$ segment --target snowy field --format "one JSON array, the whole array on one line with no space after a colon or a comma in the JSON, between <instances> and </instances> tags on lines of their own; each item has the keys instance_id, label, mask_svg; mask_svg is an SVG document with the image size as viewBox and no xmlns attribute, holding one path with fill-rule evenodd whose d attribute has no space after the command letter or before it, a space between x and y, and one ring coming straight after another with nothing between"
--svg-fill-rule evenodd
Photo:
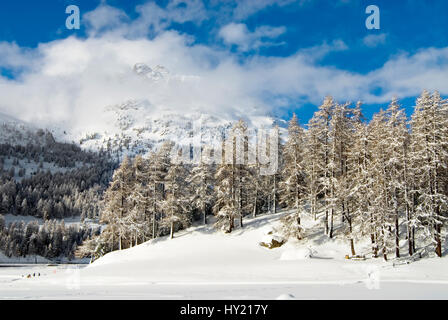
<instances>
[{"instance_id":1,"label":"snowy field","mask_svg":"<svg viewBox=\"0 0 448 320\"><path fill-rule=\"evenodd\" d=\"M290 243L272 250L259 246L259 242L264 240L282 214L276 214L247 219L244 229L237 229L229 235L216 231L210 226L194 227L178 233L173 240L163 238L145 243L133 248L108 254L90 265L61 265L57 266L41 265L21 265L0 267L0 298L5 299L241 299L448 299L448 258L429 258L409 263L404 259L385 262L380 259L369 259L362 261L345 260L344 256L348 253L347 243L337 239L323 242L318 233L320 226L307 219L310 240L302 243ZM367 245L365 251L360 244L359 253L367 253Z\"/></svg>"}]
</instances>

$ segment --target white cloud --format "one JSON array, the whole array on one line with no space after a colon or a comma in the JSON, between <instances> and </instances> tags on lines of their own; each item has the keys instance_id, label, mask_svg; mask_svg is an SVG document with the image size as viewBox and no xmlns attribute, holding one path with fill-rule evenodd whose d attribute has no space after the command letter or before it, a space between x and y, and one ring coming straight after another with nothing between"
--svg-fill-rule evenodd
<instances>
[{"instance_id":1,"label":"white cloud","mask_svg":"<svg viewBox=\"0 0 448 320\"><path fill-rule=\"evenodd\" d=\"M15 43L4 42L0 42L0 68L2 67L11 69L15 70L16 69L21 69L25 67L32 67L32 62L37 53L30 49L20 47Z\"/></svg>"},{"instance_id":2,"label":"white cloud","mask_svg":"<svg viewBox=\"0 0 448 320\"><path fill-rule=\"evenodd\" d=\"M364 45L365 45L372 48L386 43L387 34L383 33L379 34L370 34L364 37L363 40Z\"/></svg>"},{"instance_id":3,"label":"white cloud","mask_svg":"<svg viewBox=\"0 0 448 320\"><path fill-rule=\"evenodd\" d=\"M223 40L226 44L233 45L237 45L240 51L248 51L252 49L256 49L263 46L279 45L268 40L271 39L275 39L286 31L286 28L282 27L261 26L257 28L253 32L249 31L246 25L242 23L230 23L220 29L219 35Z\"/></svg>"},{"instance_id":4,"label":"white cloud","mask_svg":"<svg viewBox=\"0 0 448 320\"><path fill-rule=\"evenodd\" d=\"M117 29L124 26L125 22L129 22L129 19L125 12L119 9L110 6L105 4L102 4L94 10L87 13L83 15L83 23L86 23L88 31L91 35L95 35L102 32L113 29Z\"/></svg>"},{"instance_id":5,"label":"white cloud","mask_svg":"<svg viewBox=\"0 0 448 320\"><path fill-rule=\"evenodd\" d=\"M133 99L146 99L154 106L153 113L169 108L180 113L197 110L212 114L225 114L236 118L245 113L263 114L285 105L288 101L320 103L324 96L332 95L339 101L362 99L367 103L385 103L394 96L401 98L418 95L422 89L438 89L442 95L448 95L448 48L431 48L423 49L413 55L405 54L393 57L382 67L367 74L361 74L319 64L319 59L330 52L337 50L346 50L347 46L340 40L301 50L288 57L265 57L254 55L241 61L239 55L233 55L226 50L193 43L191 37L172 31L159 31L150 39L136 35L145 34L149 15L138 21L127 21L123 13L105 7L87 17L102 16L105 20L98 19L91 27L93 31L86 40L72 37L39 45L36 49L24 49L13 43L0 43L0 67L21 69L21 76L13 80L0 76L0 111L28 121L69 121L74 125L90 123L94 125L105 106ZM272 39L281 34L283 30L270 27L260 27L251 32L244 24L235 23L220 33L225 41L241 46L254 47L264 45L256 42ZM175 75L186 76L184 82L178 77L171 81L152 84L134 75L131 70L136 62L144 62L150 66L163 65ZM177 13L162 13L173 20L190 19L202 20L200 6L194 6L182 19ZM105 22L108 15L115 16L115 27L111 28ZM372 89L380 87L381 94L373 94ZM142 14L149 7L140 7ZM152 28L157 28L155 23L151 23Z\"/></svg>"},{"instance_id":6,"label":"white cloud","mask_svg":"<svg viewBox=\"0 0 448 320\"><path fill-rule=\"evenodd\" d=\"M106 34L112 34L124 36L128 38L138 38L148 36L154 36L166 29L173 23L181 23L192 22L198 25L208 18L206 8L201 0L170 0L165 7L161 7L154 2L147 2L137 6L135 10L138 15L136 19L130 20L124 11L110 6L106 4L102 4L92 11L83 15L83 20L87 25L88 31L91 36L98 36Z\"/></svg>"},{"instance_id":7,"label":"white cloud","mask_svg":"<svg viewBox=\"0 0 448 320\"><path fill-rule=\"evenodd\" d=\"M235 2L236 6L233 12L233 18L237 20L242 20L247 18L256 13L265 9L273 6L277 6L282 7L294 3L302 4L313 0L239 0Z\"/></svg>"},{"instance_id":8,"label":"white cloud","mask_svg":"<svg viewBox=\"0 0 448 320\"><path fill-rule=\"evenodd\" d=\"M219 33L220 35L226 43L232 44L236 44L241 45L247 42L248 42L249 34L249 30L248 30L246 25L241 23L237 24L236 23L232 23L225 26L221 29Z\"/></svg>"},{"instance_id":9,"label":"white cloud","mask_svg":"<svg viewBox=\"0 0 448 320\"><path fill-rule=\"evenodd\" d=\"M344 51L349 49L348 47L343 40L337 39L338 40L334 40L330 43L325 42L319 45L313 47L302 49L301 52L303 55L309 58L310 63L315 62L332 52Z\"/></svg>"},{"instance_id":10,"label":"white cloud","mask_svg":"<svg viewBox=\"0 0 448 320\"><path fill-rule=\"evenodd\" d=\"M371 99L378 101L386 97L390 99L395 95L399 97L406 97L418 95L422 89L435 90L439 90L444 96L448 94L448 64L448 47L446 48L429 48L421 49L416 53L412 55L408 54L401 54L389 60L381 69L373 71L368 75L372 83L380 84L386 91L381 97L375 97Z\"/></svg>"}]
</instances>

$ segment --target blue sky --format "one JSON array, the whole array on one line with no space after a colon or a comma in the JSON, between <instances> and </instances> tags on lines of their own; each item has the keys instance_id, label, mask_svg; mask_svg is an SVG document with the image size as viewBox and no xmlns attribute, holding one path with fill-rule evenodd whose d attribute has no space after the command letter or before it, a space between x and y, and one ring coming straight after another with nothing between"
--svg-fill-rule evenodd
<instances>
[{"instance_id":1,"label":"blue sky","mask_svg":"<svg viewBox=\"0 0 448 320\"><path fill-rule=\"evenodd\" d=\"M217 80L215 88L229 90L233 99L225 102L221 98L219 107L234 113L230 108L243 109L261 106L260 110L287 118L294 111L306 122L326 94L332 94L339 102L363 100L367 117L387 104L392 96L398 96L410 114L416 96L424 89L437 90L448 96L448 32L448 2L443 0L402 0L398 1L362 0L277 0L205 1L197 0L133 1L57 0L47 1L19 0L0 3L0 67L2 74L0 88L11 86L18 92L0 105L0 110L10 109L22 90L35 93L30 96L31 101L48 113L53 110L47 98L39 96L37 92L51 89L37 86L39 76L50 87L56 73L59 79L63 78L69 88L61 88L61 92L70 92L75 101L65 108L72 109L87 98L73 91L88 85L88 80L74 80L71 63L80 65L75 50L79 49L91 58L103 41L121 43L123 52L144 40L140 53L134 57L154 64L157 59L173 73L191 76L199 76L211 83ZM65 7L76 4L80 9L82 17L80 30L66 30L65 25ZM369 30L365 27L366 7L373 4L380 8L380 30ZM183 53L178 56L144 51L158 43L169 52L175 50ZM217 79L221 76L239 80L240 88L227 87ZM132 64L128 54L113 52L118 61ZM205 105L213 100L211 96L197 101L191 98L191 104ZM191 66L185 67L178 64L183 55ZM70 61L62 61L66 55L58 53L65 51L71 56ZM54 65L68 66L67 70L58 69L55 74ZM83 58L82 62L87 65L98 65ZM96 73L114 68L112 63ZM18 106L17 116L27 108ZM109 55L103 45L101 51L104 56ZM100 92L108 92L102 86ZM234 106L240 100L241 106ZM172 106L179 101L171 101Z\"/></svg>"}]
</instances>

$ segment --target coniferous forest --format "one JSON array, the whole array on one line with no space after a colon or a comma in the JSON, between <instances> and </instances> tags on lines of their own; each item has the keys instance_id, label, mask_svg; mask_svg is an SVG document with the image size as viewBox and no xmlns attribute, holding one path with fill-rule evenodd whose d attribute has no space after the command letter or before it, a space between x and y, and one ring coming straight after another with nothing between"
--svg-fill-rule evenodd
<instances>
[{"instance_id":1,"label":"coniferous forest","mask_svg":"<svg viewBox=\"0 0 448 320\"><path fill-rule=\"evenodd\" d=\"M99 232L98 227L82 223L86 220L95 220L99 218L102 193L107 186L115 166L109 155L103 152L97 152L84 151L74 144L55 142L50 133L46 133L45 143L40 143L22 145L0 144L0 251L8 257L41 256L48 259L73 258L78 247L86 239ZM81 220L78 226L63 224L65 218ZM13 222L7 223L2 215L9 215L13 217ZM51 168L45 169L44 165L52 164ZM44 136L43 132L38 131L37 136ZM38 223L36 219L41 219L42 223Z\"/></svg>"},{"instance_id":2,"label":"coniferous forest","mask_svg":"<svg viewBox=\"0 0 448 320\"><path fill-rule=\"evenodd\" d=\"M289 122L287 137L278 138L279 170L273 175L260 175L261 163L242 164L237 161L211 164L205 158L197 165L170 161L171 142L167 142L147 157L125 158L113 175L112 181L104 194L101 222L106 225L101 234L86 241L78 254L97 257L111 251L128 248L163 235L174 237L177 230L190 226L194 220L207 224L211 219L216 227L228 233L237 228L244 228L244 217L286 210L290 213L282 218L282 231L286 237L306 239L307 233L301 222L302 216L307 215L322 223L322 231L329 238L339 237L344 239L351 254L355 256L358 241L369 240L372 256L387 259L391 257L411 256L421 249L429 250L440 257L444 251L448 213L448 102L440 97L439 93L424 91L417 100L412 115L409 119L398 100L394 99L385 110L381 110L368 121L363 116L361 102L340 104L328 96L306 125L302 125L295 114ZM245 132L248 126L241 120L234 125L232 132ZM230 133L226 139L236 148L236 137ZM406 251L399 245L406 240Z\"/></svg>"}]
</instances>

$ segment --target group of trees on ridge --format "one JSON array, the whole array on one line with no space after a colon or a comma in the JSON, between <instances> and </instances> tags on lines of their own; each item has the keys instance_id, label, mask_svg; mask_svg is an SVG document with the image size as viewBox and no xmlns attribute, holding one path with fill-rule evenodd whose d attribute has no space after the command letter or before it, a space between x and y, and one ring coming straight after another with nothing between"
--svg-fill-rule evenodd
<instances>
[{"instance_id":1,"label":"group of trees on ridge","mask_svg":"<svg viewBox=\"0 0 448 320\"><path fill-rule=\"evenodd\" d=\"M152 152L148 158L138 156L133 160L126 158L115 172L105 197L101 219L107 225L99 237L85 244L86 252L93 250L95 257L114 250L133 246L161 235L172 234L177 230L189 226L193 220L201 218L205 224L210 213L216 216L216 227L231 233L237 223L242 228L244 217L265 212L276 212L279 207L293 209L283 219L283 230L286 236L302 239L306 234L301 221L303 213L322 221L324 233L330 238L340 236L346 239L352 255L356 255L356 241L363 239L370 239L372 256L387 259L390 254L400 257L400 240L407 240L407 253L412 256L420 248L434 247L436 255L441 257L448 213L448 103L436 92L424 91L417 100L413 115L409 120L397 100L393 99L386 110L379 110L368 123L363 117L360 102L355 105L337 103L330 97L326 98L304 129L299 123L295 114L289 123L288 136L285 145L278 139L279 171L272 175L259 175L260 164L241 164L236 162L212 164L202 160L197 166L170 160L171 143L167 142L157 151ZM248 127L241 119L231 130L245 133ZM236 144L236 137L230 133L227 139Z\"/></svg>"},{"instance_id":2,"label":"group of trees on ridge","mask_svg":"<svg viewBox=\"0 0 448 320\"><path fill-rule=\"evenodd\" d=\"M23 221L16 221L11 223L7 226L2 216L0 216L0 250L8 257L26 257L39 256L50 259L57 259L61 257L65 257L69 259L73 259L78 246L82 244L83 240L87 239L93 235L99 235L99 230L95 230L81 226L75 226L73 225L65 226L64 221L50 220L45 221L41 227L36 221L32 221L25 224Z\"/></svg>"},{"instance_id":3,"label":"group of trees on ridge","mask_svg":"<svg viewBox=\"0 0 448 320\"><path fill-rule=\"evenodd\" d=\"M72 258L77 248L86 237L90 237L92 230L86 226L77 227L73 226L66 227L61 219L66 218L79 217L81 221L99 218L102 195L109 183L113 172L116 167L116 163L106 151L94 152L82 150L74 144L56 142L50 133L39 130L34 135L28 133L26 144L11 144L7 141L0 145L0 250L8 257L22 257L28 255L38 255L51 259L62 257ZM32 216L43 220L40 225L35 221L26 223L18 221L24 216ZM3 216L9 214L19 217L7 225ZM22 142L14 135L10 135L16 139L14 143ZM12 129L5 126L4 130Z\"/></svg>"},{"instance_id":4,"label":"group of trees on ridge","mask_svg":"<svg viewBox=\"0 0 448 320\"><path fill-rule=\"evenodd\" d=\"M72 144L55 143L38 146L29 144L25 146L4 144L0 144L0 213L27 216L33 216L47 220L68 217L81 216L81 221L85 218L97 218L99 214L99 205L102 193L108 184L115 168L115 164L106 153L96 153L84 151ZM43 163L53 164L62 170L54 172L42 168ZM34 171L25 166L30 162L41 163ZM10 169L4 168L6 162L10 163Z\"/></svg>"}]
</instances>

